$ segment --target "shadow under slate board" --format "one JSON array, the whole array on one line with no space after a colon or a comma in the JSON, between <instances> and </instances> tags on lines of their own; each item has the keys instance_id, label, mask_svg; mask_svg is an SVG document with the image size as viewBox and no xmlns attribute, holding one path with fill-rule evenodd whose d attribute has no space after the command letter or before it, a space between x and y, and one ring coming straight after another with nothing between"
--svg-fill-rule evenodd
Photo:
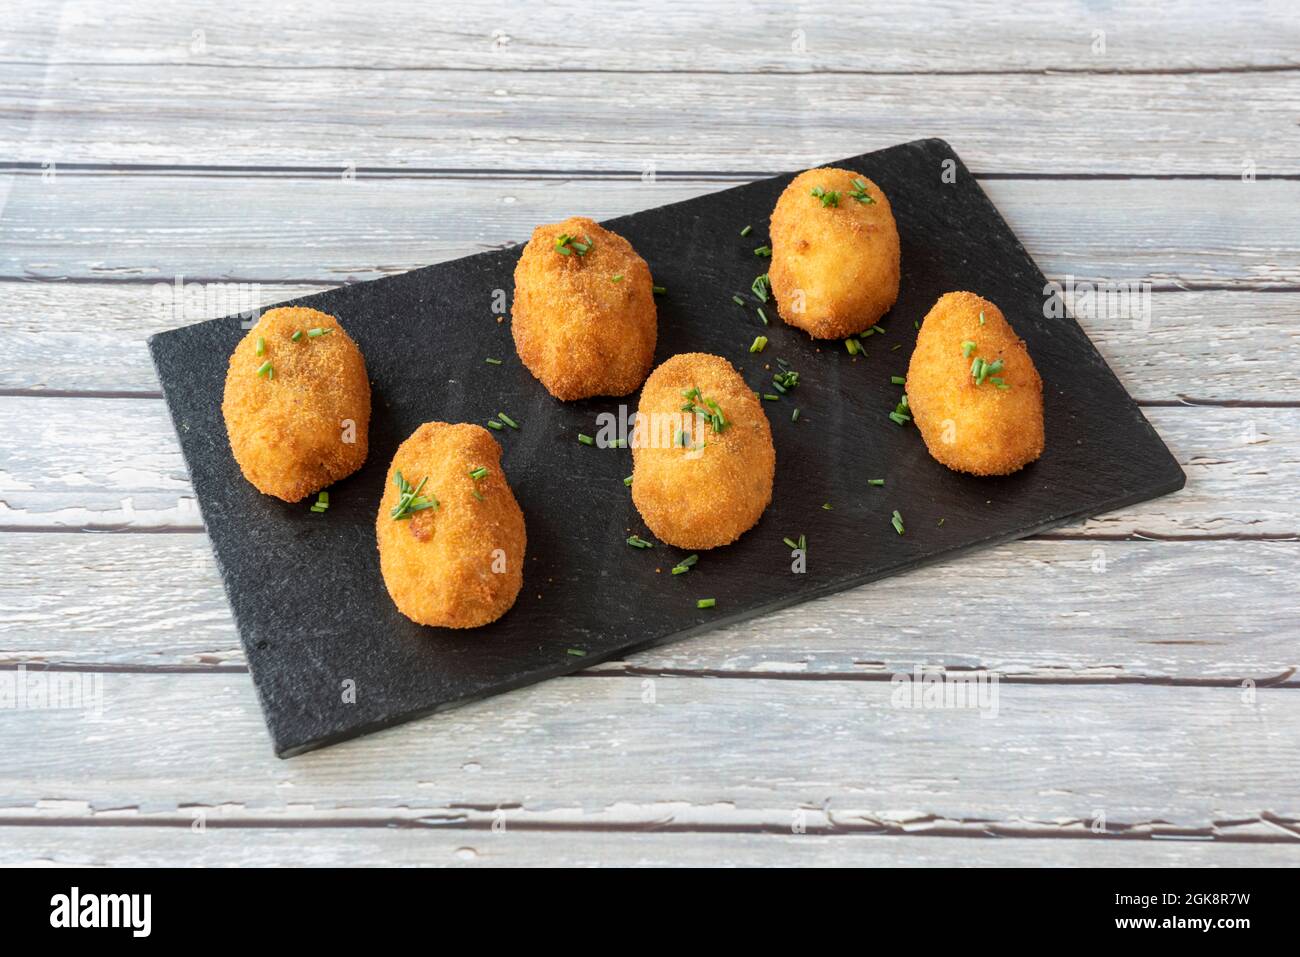
<instances>
[{"instance_id":1,"label":"shadow under slate board","mask_svg":"<svg viewBox=\"0 0 1300 957\"><path fill-rule=\"evenodd\" d=\"M608 221L646 259L661 286L656 364L682 351L710 352L730 359L754 390L769 394L778 356L800 374L799 386L776 402L765 402L778 457L773 502L756 527L731 546L703 553L690 572L673 577L669 569L687 553L657 542L652 549L630 548L624 540L633 532L650 539L622 480L632 471L630 450L580 445L578 432L596 435L600 412L635 411L637 396L559 403L520 365L506 322L493 315L494 290L510 291L520 247L485 253L294 300L337 316L363 352L374 389L369 460L359 472L331 488L331 506L324 515L259 494L241 475L229 448L220 408L228 356L245 332L237 316L154 335L150 345L278 756L286 757L673 640L1177 490L1186 481L1180 467L1073 318L1044 318L1044 277L949 145L931 138L836 162L878 182L892 203L903 247L901 293L880 334L863 338L866 356L851 356L841 342L814 340L777 320L775 304L764 306L772 325L763 328L750 286L769 264L753 250L767 243L768 216L792 173ZM503 466L526 517L528 540L524 585L514 609L488 627L459 632L416 625L397 612L380 578L374 525L387 468L397 445L426 420L483 423L503 411L521 426L492 433L504 447ZM971 290L997 303L1026 343L1045 384L1046 450L1040 461L1010 477L991 479L955 474L930 458L915 428L888 419L903 390L889 379L905 373L920 321L941 293ZM807 538L807 571L795 575L786 538ZM759 332L770 338L765 353L747 352ZM955 161L956 182L941 179L944 160ZM904 535L890 525L894 509L904 517ZM583 210L555 209L554 221Z\"/></svg>"}]
</instances>

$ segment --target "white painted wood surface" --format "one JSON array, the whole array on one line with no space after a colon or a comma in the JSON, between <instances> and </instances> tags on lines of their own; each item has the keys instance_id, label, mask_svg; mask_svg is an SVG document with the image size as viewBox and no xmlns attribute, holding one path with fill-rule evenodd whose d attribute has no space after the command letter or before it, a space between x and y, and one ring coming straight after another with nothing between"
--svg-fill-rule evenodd
<instances>
[{"instance_id":1,"label":"white painted wood surface","mask_svg":"<svg viewBox=\"0 0 1300 957\"><path fill-rule=\"evenodd\" d=\"M72 0L18 5L0 39L0 682L82 680L99 689L101 710L0 709L0 864L827 864L1292 865L1300 861L1300 689L1297 616L1300 460L1300 147L1300 19L1292 4L1006 4L668 3L649 18L631 4L522 6L510 1L463 9L413 3L384 17L353 3L194 2L178 7ZM154 283L250 281L261 304L522 240L534 224L578 211L608 217L922 135L949 139L1049 276L1152 282L1151 326L1086 314L1079 319L1189 472L1186 491L1034 539L891 579L284 763L271 757L241 652L143 342L155 330L216 315L203 302L179 319L157 313ZM998 713L895 708L890 677L923 665L998 677Z\"/></svg>"}]
</instances>

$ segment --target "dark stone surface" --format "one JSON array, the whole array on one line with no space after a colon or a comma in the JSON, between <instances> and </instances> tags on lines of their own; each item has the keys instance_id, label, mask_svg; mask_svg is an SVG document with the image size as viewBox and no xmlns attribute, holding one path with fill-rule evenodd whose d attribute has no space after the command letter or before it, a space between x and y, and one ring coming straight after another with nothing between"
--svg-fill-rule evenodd
<instances>
[{"instance_id":1,"label":"dark stone surface","mask_svg":"<svg viewBox=\"0 0 1300 957\"><path fill-rule=\"evenodd\" d=\"M362 470L331 488L331 508L323 515L261 495L243 479L229 449L220 409L227 358L244 332L237 316L154 335L150 345L278 755L288 756L786 606L1173 491L1185 484L1181 469L1075 321L1044 318L1044 278L975 181L944 141L926 139L835 163L867 174L887 191L902 238L902 292L880 335L866 337L868 357L853 361L840 342L815 342L776 319L763 330L748 287L769 264L752 250L766 243L769 213L791 174L609 221L644 256L667 295L660 297L657 363L684 350L717 353L733 362L756 391L768 392L775 356L789 360L802 382L789 398L766 404L778 455L774 501L758 525L731 547L704 553L692 572L673 577L668 570L685 553L661 544L643 551L624 544L630 530L650 538L621 479L631 473L631 452L579 445L577 432L595 434L597 413L635 407L636 396L559 404L526 372L515 355L509 329L492 315L493 290L511 291L518 246L294 300L336 315L362 348L374 387L370 458ZM373 525L387 465L399 442L425 420L484 422L504 410L523 427L494 433L504 447L503 465L528 521L525 584L515 607L494 625L466 632L418 627L396 612L380 578ZM1047 451L1040 461L1010 478L980 479L954 473L930 459L914 426L899 427L887 418L901 392L889 376L905 374L918 322L942 292L972 290L996 302L1025 341L1045 383ZM808 573L795 575L783 536L808 536ZM746 351L760 331L771 341L761 357ZM889 523L894 508L903 514L907 534L898 536ZM956 183L940 181L945 159L956 161ZM343 701L347 680L355 682L356 703ZM716 597L716 608L697 610L699 597ZM583 210L556 209L554 220Z\"/></svg>"}]
</instances>

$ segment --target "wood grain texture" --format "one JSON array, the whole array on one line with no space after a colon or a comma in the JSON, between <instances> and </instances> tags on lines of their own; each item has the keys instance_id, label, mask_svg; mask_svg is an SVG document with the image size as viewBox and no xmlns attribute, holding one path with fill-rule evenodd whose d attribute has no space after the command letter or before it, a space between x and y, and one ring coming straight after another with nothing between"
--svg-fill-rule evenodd
<instances>
[{"instance_id":1,"label":"wood grain texture","mask_svg":"<svg viewBox=\"0 0 1300 957\"><path fill-rule=\"evenodd\" d=\"M561 0L522 12L514 1L433 7L417 0L388 4L383 18L346 0L190 2L182 13L100 0L23 7L0 38L0 61L32 63L215 65L306 68L339 67L372 71L457 69L736 73L846 71L863 73L1158 70L1207 70L1300 65L1300 33L1285 1L1231 5L1199 0L1172 5L1151 0L1088 9L1068 0L1036 3L1014 11L991 0L939 0L920 9L904 0L877 2L855 14L869 29L844 30L844 6L831 0L804 0L796 7L773 0L715 0L706 6L681 0L666 0L647 18L642 5L624 0L608 0L596 17L585 3ZM1105 52L1094 49L1094 30L1106 32ZM203 47L197 48L193 30L204 30Z\"/></svg>"},{"instance_id":2,"label":"wood grain texture","mask_svg":"<svg viewBox=\"0 0 1300 957\"><path fill-rule=\"evenodd\" d=\"M893 578L594 668L599 675L648 672L731 676L762 675L800 680L824 676L877 681L919 665L998 673L1024 680L1126 682L1300 683L1289 670L1300 664L1299 629L1287 601L1300 587L1300 544L1292 542L1105 542L1029 540ZM152 535L19 534L3 535L0 556L0 667L52 665L64 669L242 669L245 661L207 540L200 534ZM53 589L49 569L78 584L75 590Z\"/></svg>"},{"instance_id":3,"label":"wood grain texture","mask_svg":"<svg viewBox=\"0 0 1300 957\"><path fill-rule=\"evenodd\" d=\"M992 710L899 707L888 682L741 680L629 677L561 678L291 760L274 759L247 675L100 675L99 709L9 710L0 725L6 773L0 780L0 807L6 820L175 817L201 808L229 820L308 822L315 816L487 822L501 808L509 825L557 823L587 827L640 826L787 828L798 808L810 814L809 825L882 832L928 831L941 834L1082 835L1100 813L1110 835L1166 834L1295 842L1300 816L1300 766L1292 759L1300 722L1300 697L1293 689L1001 684Z\"/></svg>"},{"instance_id":4,"label":"wood grain texture","mask_svg":"<svg viewBox=\"0 0 1300 957\"><path fill-rule=\"evenodd\" d=\"M0 433L14 437L0 471L0 529L195 529L202 524L171 422L162 400L74 397L0 396ZM1059 529L1054 535L1187 537L1222 536L1293 538L1300 532L1300 506L1293 492L1300 477L1300 408L1156 407L1144 411L1187 472L1187 487L1180 492Z\"/></svg>"},{"instance_id":5,"label":"wood grain texture","mask_svg":"<svg viewBox=\"0 0 1300 957\"><path fill-rule=\"evenodd\" d=\"M1134 329L1134 319L1097 313L1079 315L1080 322L1113 369L1138 401L1300 402L1300 378L1292 373L1300 362L1300 294L1256 291L1153 291L1148 329ZM97 283L17 282L0 284L0 333L11 347L0 352L0 391L93 392L97 394L161 395L145 342L149 335L182 324L216 318L238 310L239 291L183 280L184 293L163 295L148 283ZM322 290L325 286L265 283L248 291L254 306L265 306ZM193 308L170 309L173 302L184 301L187 294L194 296Z\"/></svg>"},{"instance_id":6,"label":"wood grain texture","mask_svg":"<svg viewBox=\"0 0 1300 957\"><path fill-rule=\"evenodd\" d=\"M1289 71L1193 74L1020 74L876 75L815 73L796 75L689 73L626 74L487 70L377 70L189 65L105 66L57 62L44 66L0 65L0 157L23 163L144 164L174 166L440 169L660 171L785 171L925 137L947 138L975 173L1020 174L1241 175L1249 162L1259 175L1295 175L1299 132L1294 123L1300 92ZM869 30L845 33L850 42Z\"/></svg>"},{"instance_id":7,"label":"wood grain texture","mask_svg":"<svg viewBox=\"0 0 1300 957\"><path fill-rule=\"evenodd\" d=\"M8 278L128 279L173 282L177 278L339 283L382 276L527 240L534 226L580 212L601 219L689 199L734 184L693 180L619 181L474 178L468 180L241 177L57 175L51 183L25 173L12 176L0 223L0 274ZM1300 181L1190 182L996 180L981 184L1049 279L1146 280L1158 286L1287 287L1300 284ZM758 235L766 234L766 223L752 223ZM719 223L719 231L746 225Z\"/></svg>"},{"instance_id":8,"label":"wood grain texture","mask_svg":"<svg viewBox=\"0 0 1300 957\"><path fill-rule=\"evenodd\" d=\"M213 826L196 833L185 820L177 826L131 827L75 826L0 826L0 866L148 867L171 866L245 867L252 866L629 867L810 866L937 867L1294 867L1300 860L1300 845L1193 840L1050 840L1002 837L991 839L888 835L670 832L485 830L447 829L443 824L401 827L260 827L254 830Z\"/></svg>"}]
</instances>

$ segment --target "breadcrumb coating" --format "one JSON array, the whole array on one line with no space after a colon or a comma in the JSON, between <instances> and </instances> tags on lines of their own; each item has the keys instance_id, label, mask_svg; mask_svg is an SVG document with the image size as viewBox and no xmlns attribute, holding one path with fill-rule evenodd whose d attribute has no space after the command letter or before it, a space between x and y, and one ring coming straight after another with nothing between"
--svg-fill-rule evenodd
<instances>
[{"instance_id":1,"label":"breadcrumb coating","mask_svg":"<svg viewBox=\"0 0 1300 957\"><path fill-rule=\"evenodd\" d=\"M237 345L229 360L222 409L232 452L244 475L259 491L294 503L357 471L366 460L371 403L370 386L361 352L334 317L310 308L287 307L268 310ZM308 331L329 330L322 335L310 336Z\"/></svg>"},{"instance_id":2,"label":"breadcrumb coating","mask_svg":"<svg viewBox=\"0 0 1300 957\"><path fill-rule=\"evenodd\" d=\"M1045 446L1041 379L1027 350L996 305L970 292L951 292L941 297L923 320L906 378L906 391L913 418L931 455L950 469L982 476L1011 474L1040 457ZM976 360L1003 364L978 383L971 369Z\"/></svg>"},{"instance_id":3,"label":"breadcrumb coating","mask_svg":"<svg viewBox=\"0 0 1300 957\"><path fill-rule=\"evenodd\" d=\"M390 596L403 615L420 624L460 629L482 626L500 618L512 607L522 586L526 538L525 519L500 464L501 448L486 429L473 424L424 423L399 447L390 466L375 524L382 576ZM412 512L408 518L395 519L391 512L403 496L395 478L399 470L409 486L437 505ZM486 468L479 478L470 474Z\"/></svg>"},{"instance_id":4,"label":"breadcrumb coating","mask_svg":"<svg viewBox=\"0 0 1300 957\"><path fill-rule=\"evenodd\" d=\"M900 244L890 204L881 188L861 174L838 168L817 168L800 173L782 193L770 218L771 254L769 275L781 319L817 338L841 338L864 331L882 318L893 307L898 295L900 278ZM861 192L856 184L863 183L869 203L852 197ZM826 201L813 194L813 189L821 190Z\"/></svg>"},{"instance_id":5,"label":"breadcrumb coating","mask_svg":"<svg viewBox=\"0 0 1300 957\"><path fill-rule=\"evenodd\" d=\"M537 226L515 269L515 290L512 308L512 333L518 354L529 371L559 400L573 400L599 395L624 396L638 389L651 367L657 335L657 316L650 269L627 240L584 217L572 217L559 223ZM571 241L565 244L569 254L560 253L556 241L566 235L589 248L581 254Z\"/></svg>"}]
</instances>

